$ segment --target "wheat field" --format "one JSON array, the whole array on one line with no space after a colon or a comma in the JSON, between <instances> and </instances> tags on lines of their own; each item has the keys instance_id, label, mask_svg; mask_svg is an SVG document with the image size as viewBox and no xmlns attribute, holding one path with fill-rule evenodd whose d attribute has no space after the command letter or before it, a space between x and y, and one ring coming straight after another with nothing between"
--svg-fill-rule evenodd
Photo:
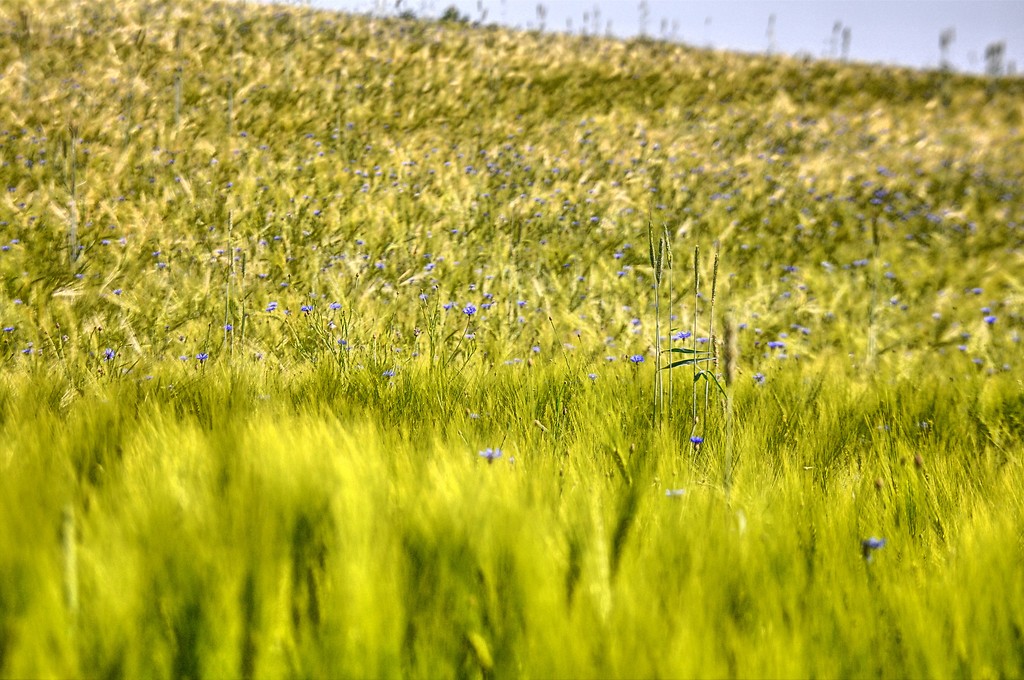
<instances>
[{"instance_id":1,"label":"wheat field","mask_svg":"<svg viewBox=\"0 0 1024 680\"><path fill-rule=\"evenodd\" d=\"M0 677L332 677L1021 677L1024 673L1024 316L1024 80L715 52L677 44L521 32L460 22L347 15L299 7L210 2L7 0L0 10Z\"/></svg>"}]
</instances>

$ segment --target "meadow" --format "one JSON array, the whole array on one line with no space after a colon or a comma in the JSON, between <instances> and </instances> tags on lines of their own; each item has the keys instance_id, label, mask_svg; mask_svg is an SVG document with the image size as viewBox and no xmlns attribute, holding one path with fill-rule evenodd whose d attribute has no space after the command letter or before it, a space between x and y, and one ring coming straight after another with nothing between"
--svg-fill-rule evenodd
<instances>
[{"instance_id":1,"label":"meadow","mask_svg":"<svg viewBox=\"0 0 1024 680\"><path fill-rule=\"evenodd\" d=\"M353 16L294 7L199 1L7 0L0 13L0 677L829 677L1024 677L1024 80L708 51L664 42L518 32L463 22Z\"/></svg>"}]
</instances>

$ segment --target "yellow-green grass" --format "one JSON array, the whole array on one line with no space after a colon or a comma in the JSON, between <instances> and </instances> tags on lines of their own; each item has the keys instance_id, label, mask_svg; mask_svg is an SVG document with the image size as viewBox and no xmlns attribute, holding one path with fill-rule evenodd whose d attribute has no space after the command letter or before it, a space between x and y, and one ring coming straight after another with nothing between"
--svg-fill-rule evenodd
<instances>
[{"instance_id":1,"label":"yellow-green grass","mask_svg":"<svg viewBox=\"0 0 1024 680\"><path fill-rule=\"evenodd\" d=\"M1018 677L1024 667L1024 470L1024 375L1020 344L1024 256L1024 81L718 53L647 41L621 42L233 3L16 2L0 7L0 551L0 675L11 677L573 677ZM699 383L688 365L655 377L656 348L712 351L725 394ZM736 329L739 371L727 387L721 339L728 315ZM652 268L647 234L671 243L672 268Z\"/></svg>"}]
</instances>

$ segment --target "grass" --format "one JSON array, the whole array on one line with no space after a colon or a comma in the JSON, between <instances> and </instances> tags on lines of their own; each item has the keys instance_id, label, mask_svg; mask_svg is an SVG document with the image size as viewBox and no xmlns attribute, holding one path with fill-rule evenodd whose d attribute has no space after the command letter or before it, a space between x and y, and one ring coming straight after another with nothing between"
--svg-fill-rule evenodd
<instances>
[{"instance_id":1,"label":"grass","mask_svg":"<svg viewBox=\"0 0 1024 680\"><path fill-rule=\"evenodd\" d=\"M0 205L0 676L41 677L478 677L1016 677L1021 675L1024 391L1020 349L1024 231L1022 81L718 53L650 41L612 41L234 3L14 3L0 10L0 162L5 188ZM658 365L706 351L721 360L656 372ZM863 541L876 536L886 545L866 554Z\"/></svg>"}]
</instances>

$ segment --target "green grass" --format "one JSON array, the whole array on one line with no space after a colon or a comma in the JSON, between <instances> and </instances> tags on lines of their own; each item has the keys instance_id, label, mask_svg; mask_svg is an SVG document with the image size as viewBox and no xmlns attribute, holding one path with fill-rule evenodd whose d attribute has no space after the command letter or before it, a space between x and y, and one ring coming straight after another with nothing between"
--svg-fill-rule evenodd
<instances>
[{"instance_id":1,"label":"green grass","mask_svg":"<svg viewBox=\"0 0 1024 680\"><path fill-rule=\"evenodd\" d=\"M203 3L26 3L0 7L0 513L0 676L20 677L1020 677L1024 666L1024 370L1020 358L1024 280L1024 81L718 53L648 41L614 42L445 23L354 17L295 8ZM736 323L737 373L726 394L694 383L691 366L654 374L682 348L721 355L726 316ZM653 269L648 237L674 255ZM874 536L887 542L866 560L861 542Z\"/></svg>"}]
</instances>

